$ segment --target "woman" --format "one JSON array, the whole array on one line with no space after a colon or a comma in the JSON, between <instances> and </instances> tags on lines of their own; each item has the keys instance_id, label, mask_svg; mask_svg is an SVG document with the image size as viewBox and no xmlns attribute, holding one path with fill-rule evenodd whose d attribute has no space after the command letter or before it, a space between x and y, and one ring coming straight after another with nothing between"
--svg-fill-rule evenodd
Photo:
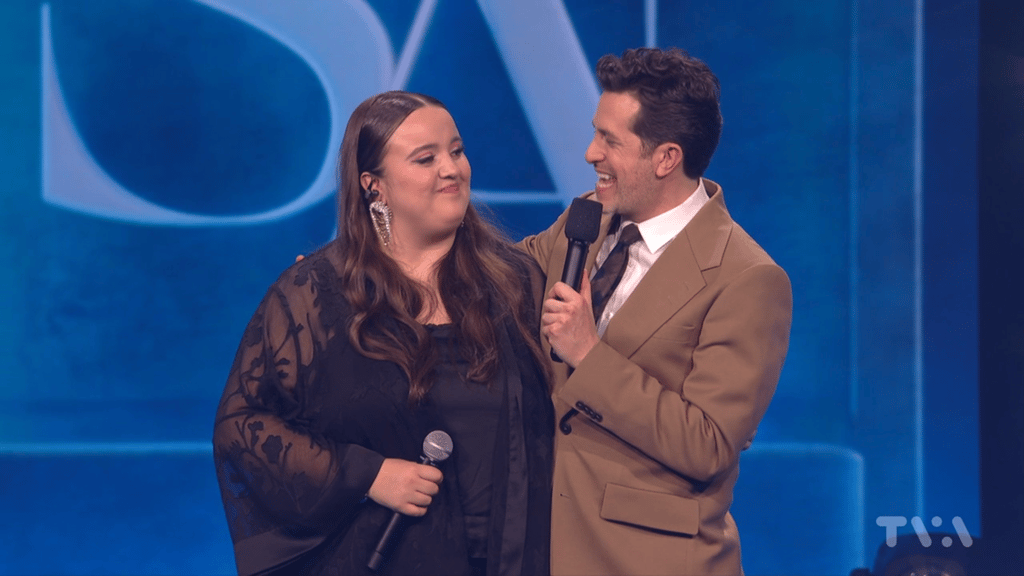
<instances>
[{"instance_id":1,"label":"woman","mask_svg":"<svg viewBox=\"0 0 1024 576\"><path fill-rule=\"evenodd\" d=\"M394 510L406 516L380 574L547 574L548 563L552 413L536 328L536 304L543 287L534 263L511 247L470 205L470 168L457 127L442 103L428 96L390 91L364 101L351 115L340 152L339 238L288 269L269 290L245 331L217 415L213 440L217 471L240 574L370 574L366 564ZM439 469L419 463L424 437L438 428L454 438L454 453Z\"/></svg>"}]
</instances>

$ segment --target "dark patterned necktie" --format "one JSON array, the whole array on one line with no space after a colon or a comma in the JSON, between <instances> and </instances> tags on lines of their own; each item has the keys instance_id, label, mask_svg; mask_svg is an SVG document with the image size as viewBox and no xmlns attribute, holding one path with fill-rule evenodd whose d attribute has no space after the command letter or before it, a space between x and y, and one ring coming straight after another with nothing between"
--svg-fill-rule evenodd
<instances>
[{"instance_id":1,"label":"dark patterned necktie","mask_svg":"<svg viewBox=\"0 0 1024 576\"><path fill-rule=\"evenodd\" d=\"M618 241L602 265L595 274L591 284L592 300L593 304L595 321L599 323L602 314L610 297L620 282L628 263L630 246L642 237L636 224L630 224L622 229Z\"/></svg>"}]
</instances>

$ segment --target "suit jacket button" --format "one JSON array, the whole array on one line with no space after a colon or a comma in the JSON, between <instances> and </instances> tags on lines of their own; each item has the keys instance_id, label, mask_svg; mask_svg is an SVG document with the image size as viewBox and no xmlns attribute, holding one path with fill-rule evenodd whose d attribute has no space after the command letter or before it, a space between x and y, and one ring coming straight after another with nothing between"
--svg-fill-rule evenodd
<instances>
[{"instance_id":1,"label":"suit jacket button","mask_svg":"<svg viewBox=\"0 0 1024 576\"><path fill-rule=\"evenodd\" d=\"M571 418L579 412L575 409L571 408L561 419L558 426L563 434L568 435L572 432L572 428L569 422Z\"/></svg>"}]
</instances>

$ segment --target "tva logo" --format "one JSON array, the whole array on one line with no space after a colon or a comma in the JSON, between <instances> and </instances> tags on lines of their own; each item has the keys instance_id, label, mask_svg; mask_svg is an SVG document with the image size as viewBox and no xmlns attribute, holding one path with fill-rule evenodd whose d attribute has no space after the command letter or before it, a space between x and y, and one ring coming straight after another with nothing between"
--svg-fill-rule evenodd
<instances>
[{"instance_id":1,"label":"tva logo","mask_svg":"<svg viewBox=\"0 0 1024 576\"><path fill-rule=\"evenodd\" d=\"M897 543L897 529L906 525L907 521L906 517L900 516L880 516L876 518L876 525L886 528L886 546L895 547ZM922 546L929 548L932 544L932 539L922 519L916 516L909 520ZM969 547L973 544L973 540L961 517L954 516L951 522L961 543L965 547ZM952 546L954 541L950 536L944 536L941 541L942 546L948 548ZM940 517L936 516L931 519L931 525L936 528L940 527L943 521Z\"/></svg>"}]
</instances>

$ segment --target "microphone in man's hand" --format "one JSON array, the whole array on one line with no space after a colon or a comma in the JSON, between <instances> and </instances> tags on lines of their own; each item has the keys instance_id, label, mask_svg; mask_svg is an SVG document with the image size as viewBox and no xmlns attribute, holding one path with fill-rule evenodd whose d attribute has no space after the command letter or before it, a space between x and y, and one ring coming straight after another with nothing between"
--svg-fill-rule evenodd
<instances>
[{"instance_id":1,"label":"microphone in man's hand","mask_svg":"<svg viewBox=\"0 0 1024 576\"><path fill-rule=\"evenodd\" d=\"M600 223L603 205L597 201L575 197L570 206L564 230L568 241L568 246L561 281L570 286L574 290L579 292L581 285L589 247L598 237L600 229ZM552 349L551 354L551 359L557 362L562 361Z\"/></svg>"},{"instance_id":2,"label":"microphone in man's hand","mask_svg":"<svg viewBox=\"0 0 1024 576\"><path fill-rule=\"evenodd\" d=\"M435 430L427 435L423 443L423 454L420 459L421 463L436 467L450 456L453 450L453 443L451 437L445 432L441 430ZM371 570L377 571L384 559L385 553L391 545L391 541L398 529L404 516L398 512L394 512L366 566Z\"/></svg>"}]
</instances>

